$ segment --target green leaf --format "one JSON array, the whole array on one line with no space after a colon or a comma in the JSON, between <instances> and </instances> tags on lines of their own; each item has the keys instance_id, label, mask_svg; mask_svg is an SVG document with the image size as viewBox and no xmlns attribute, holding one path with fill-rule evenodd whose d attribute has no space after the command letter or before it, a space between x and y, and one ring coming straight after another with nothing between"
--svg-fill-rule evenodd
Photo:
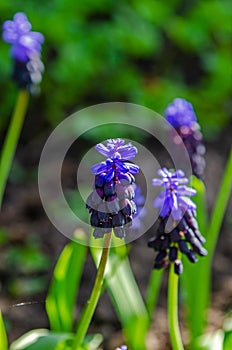
<instances>
[{"instance_id":1,"label":"green leaf","mask_svg":"<svg viewBox=\"0 0 232 350\"><path fill-rule=\"evenodd\" d=\"M99 345L101 344L103 340L103 336L100 334L94 334L92 335L88 335L86 336L84 341L83 350L94 350L98 349Z\"/></svg>"},{"instance_id":2,"label":"green leaf","mask_svg":"<svg viewBox=\"0 0 232 350\"><path fill-rule=\"evenodd\" d=\"M67 350L71 349L70 347L73 335L72 334L51 332L46 329L37 329L29 332L25 334L12 343L9 350Z\"/></svg>"},{"instance_id":3,"label":"green leaf","mask_svg":"<svg viewBox=\"0 0 232 350\"><path fill-rule=\"evenodd\" d=\"M73 241L67 244L60 256L54 271L53 279L49 291L46 301L46 309L49 319L51 329L57 331L71 331L73 327L73 315L76 297L78 290L86 255L87 250L86 246Z\"/></svg>"},{"instance_id":4,"label":"green leaf","mask_svg":"<svg viewBox=\"0 0 232 350\"><path fill-rule=\"evenodd\" d=\"M35 329L25 334L12 343L9 350L71 350L72 348L74 334L70 333L58 333L50 331L46 329ZM79 350L97 350L100 344L102 343L103 339L102 335L98 334L94 334L92 335L88 335L85 339L83 347Z\"/></svg>"},{"instance_id":5,"label":"green leaf","mask_svg":"<svg viewBox=\"0 0 232 350\"><path fill-rule=\"evenodd\" d=\"M164 271L165 270L157 270L153 269L150 278L148 285L148 287L146 297L146 306L149 316L150 320L151 319L154 312L155 307L159 293L163 275Z\"/></svg>"},{"instance_id":6,"label":"green leaf","mask_svg":"<svg viewBox=\"0 0 232 350\"><path fill-rule=\"evenodd\" d=\"M209 224L207 236L211 238L206 242L206 247L208 251L210 259L212 259L217 241L222 222L224 216L228 201L230 197L232 186L232 149L231 149L226 167L222 181L220 185L218 193Z\"/></svg>"},{"instance_id":7,"label":"green leaf","mask_svg":"<svg viewBox=\"0 0 232 350\"><path fill-rule=\"evenodd\" d=\"M208 256L199 258L197 265L189 263L186 258L184 264L185 272L181 278L186 292L185 299L185 303L187 312L187 316L192 344L191 349L195 349L193 344L195 339L204 333L204 329L206 325L207 315L207 311L211 296L210 297L211 281L211 270L212 260L215 248L228 201L230 196L232 185L232 179L231 175L232 171L232 150L231 150L222 181L220 185L218 193L211 217L210 223L206 226L206 219L205 200L204 187L198 179L193 178L193 185L198 191L198 193L194 200L198 207L198 217L202 234L206 237L207 240L205 246L208 251Z\"/></svg>"},{"instance_id":8,"label":"green leaf","mask_svg":"<svg viewBox=\"0 0 232 350\"><path fill-rule=\"evenodd\" d=\"M223 345L223 350L231 350L232 348L232 331L228 332L226 332L225 335Z\"/></svg>"},{"instance_id":9,"label":"green leaf","mask_svg":"<svg viewBox=\"0 0 232 350\"><path fill-rule=\"evenodd\" d=\"M183 255L184 267L184 272L180 280L181 281L185 292L184 299L190 336L192 341L201 335L206 324L207 310L209 299L209 277L204 275L208 257L200 257L197 265L190 263ZM193 176L191 179L191 184L194 189L196 189L197 193L192 199L197 204L197 219L201 233L206 237L206 230L208 218L207 217L206 203L205 188L204 183L199 179Z\"/></svg>"},{"instance_id":10,"label":"green leaf","mask_svg":"<svg viewBox=\"0 0 232 350\"><path fill-rule=\"evenodd\" d=\"M0 349L3 350L7 350L8 348L8 342L5 328L1 312L1 309L0 312Z\"/></svg>"},{"instance_id":11,"label":"green leaf","mask_svg":"<svg viewBox=\"0 0 232 350\"><path fill-rule=\"evenodd\" d=\"M125 248L123 245L122 247L111 248L108 260L105 277L104 278L108 292L123 328L127 342L129 347L144 350L146 349L145 341L149 320L149 318L141 295L131 269L129 261L127 257L123 257ZM91 248L92 255L96 265L99 259L99 250L95 248ZM120 250L124 250L121 254Z\"/></svg>"},{"instance_id":12,"label":"green leaf","mask_svg":"<svg viewBox=\"0 0 232 350\"><path fill-rule=\"evenodd\" d=\"M223 330L220 329L213 333L209 333L204 335L197 339L197 343L196 348L198 350L224 350L223 347L224 334Z\"/></svg>"}]
</instances>

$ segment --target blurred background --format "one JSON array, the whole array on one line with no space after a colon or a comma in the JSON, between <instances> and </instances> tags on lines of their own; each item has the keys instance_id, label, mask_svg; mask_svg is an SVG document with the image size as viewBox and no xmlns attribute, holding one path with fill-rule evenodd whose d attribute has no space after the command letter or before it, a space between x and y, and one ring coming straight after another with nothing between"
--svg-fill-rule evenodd
<instances>
[{"instance_id":1,"label":"blurred background","mask_svg":"<svg viewBox=\"0 0 232 350\"><path fill-rule=\"evenodd\" d=\"M5 195L0 225L0 303L7 321L7 325L11 341L30 328L47 326L44 303L47 288L56 259L67 240L55 230L46 217L40 202L37 186L37 170L40 154L47 137L56 125L73 112L94 104L116 101L133 103L149 107L162 115L168 103L176 97L181 97L190 101L193 105L202 128L207 148L206 182L209 210L211 209L222 175L231 142L232 122L231 46L232 26L232 6L230 0L171 0L167 1L141 0L88 0L84 1L66 0L36 0L12 1L0 0L0 22L10 19L20 10L26 13L34 31L41 31L45 38L42 55L45 68L39 96L32 96ZM229 270L232 244L231 230L232 226L231 215L226 215L215 259L213 286L214 290L211 323L212 327L220 326L224 311L232 307L232 278ZM1 41L0 46L0 141L3 142L17 95L17 88L11 80L12 62L9 56L9 45ZM64 165L63 182L66 187L74 189L77 159L99 140L111 137L110 130L104 129L104 133L89 133L81 141L81 148L74 150ZM143 293L153 262L153 252L147 253L146 241L138 240L131 250L131 258L135 273ZM95 327L114 338L120 328L106 295L95 316ZM82 300L86 301L93 283L94 274L93 265L89 258L83 278ZM164 344L167 332L163 299L164 289L159 302L157 314L163 315L157 340ZM36 303L19 307L11 307L16 303L36 300ZM146 272L136 260L139 254L147 266ZM150 139L143 136L144 144L152 147ZM162 346L167 350L168 344ZM232 207L231 202L228 214Z\"/></svg>"}]
</instances>

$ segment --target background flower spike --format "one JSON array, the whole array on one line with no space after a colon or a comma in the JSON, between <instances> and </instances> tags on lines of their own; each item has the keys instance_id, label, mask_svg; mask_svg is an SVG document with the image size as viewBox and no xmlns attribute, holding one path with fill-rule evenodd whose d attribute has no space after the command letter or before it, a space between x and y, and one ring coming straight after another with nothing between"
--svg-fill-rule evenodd
<instances>
[{"instance_id":1,"label":"background flower spike","mask_svg":"<svg viewBox=\"0 0 232 350\"><path fill-rule=\"evenodd\" d=\"M196 115L193 108L192 104L184 99L180 98L175 98L173 102L168 105L165 111L165 116L168 122L175 128L182 140L188 152L192 166L193 174L200 179L204 179L205 161L204 157L205 151L205 147L203 143L203 138L200 129L200 125L198 124ZM174 134L173 141L176 143L180 142Z\"/></svg>"},{"instance_id":2,"label":"background flower spike","mask_svg":"<svg viewBox=\"0 0 232 350\"><path fill-rule=\"evenodd\" d=\"M206 241L199 231L199 230L196 218L196 205L191 201L190 197L195 195L196 191L187 186L188 180L183 172L179 170L175 171L171 171L164 168L157 171L161 178L159 179L153 179L153 185L163 187L163 189L154 202L155 207L160 208L160 212L156 228L155 236L150 239L148 243L148 246L154 249L157 253L155 260L154 268L160 269L174 262L174 272L179 275L183 272L183 266L180 260L178 260L178 251L187 256L190 262L195 263L197 259L196 255L203 256L207 255L207 250L201 245ZM171 220L173 229L169 232L165 232L165 227L168 220Z\"/></svg>"},{"instance_id":3,"label":"background flower spike","mask_svg":"<svg viewBox=\"0 0 232 350\"><path fill-rule=\"evenodd\" d=\"M20 88L26 89L32 92L36 90L36 88L41 81L44 68L44 66L41 60L40 56L44 39L43 35L40 33L31 31L32 26L27 17L24 13L19 12L14 15L13 20L8 20L4 22L3 27L3 31L2 36L4 41L11 44L11 48L10 53L14 61L13 79Z\"/></svg>"}]
</instances>

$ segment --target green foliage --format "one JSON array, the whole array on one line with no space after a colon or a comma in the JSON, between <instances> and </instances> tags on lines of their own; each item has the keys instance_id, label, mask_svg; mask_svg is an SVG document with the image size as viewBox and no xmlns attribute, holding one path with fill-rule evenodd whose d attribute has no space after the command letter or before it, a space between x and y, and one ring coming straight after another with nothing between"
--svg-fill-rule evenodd
<instances>
[{"instance_id":1,"label":"green foliage","mask_svg":"<svg viewBox=\"0 0 232 350\"><path fill-rule=\"evenodd\" d=\"M207 262L208 256L198 260L197 265L191 263L183 255L184 263L184 272L181 278L185 292L184 296L184 300L187 316L188 325L192 341L202 334L206 323L209 300L210 276L203 276L204 266L208 265ZM205 187L202 181L193 176L191 182L192 187L197 190L197 194L193 197L193 201L197 204L197 218L200 230L205 237L206 234L206 230L208 218L206 207L206 196ZM201 316L199 319L199 313Z\"/></svg>"},{"instance_id":2,"label":"green foliage","mask_svg":"<svg viewBox=\"0 0 232 350\"><path fill-rule=\"evenodd\" d=\"M182 277L183 279L183 284L186 292L185 299L185 304L187 311L187 315L191 337L192 341L193 341L203 333L207 322L207 312L211 297L211 276L212 260L215 248L228 201L230 197L232 186L232 180L231 176L232 170L232 152L231 150L223 177L214 206L209 223L208 224L207 213L205 207L205 192L203 183L198 179L193 177L192 182L192 186L198 191L197 195L193 198L197 205L198 209L197 213L201 231L207 240L205 245L208 251L208 256L200 259L197 263L197 267L190 263L185 259L184 265L185 267L185 272ZM217 341L220 334L215 335Z\"/></svg>"},{"instance_id":3,"label":"green foliage","mask_svg":"<svg viewBox=\"0 0 232 350\"><path fill-rule=\"evenodd\" d=\"M6 333L4 324L1 311L0 309L0 346L1 350L8 350L8 342Z\"/></svg>"},{"instance_id":4,"label":"green foliage","mask_svg":"<svg viewBox=\"0 0 232 350\"><path fill-rule=\"evenodd\" d=\"M1 246L7 243L8 241L9 240L7 231L2 228L0 228L0 244Z\"/></svg>"},{"instance_id":5,"label":"green foliage","mask_svg":"<svg viewBox=\"0 0 232 350\"><path fill-rule=\"evenodd\" d=\"M115 310L122 325L128 346L134 349L146 349L145 341L149 322L148 314L130 266L128 258L125 254L125 246L118 246L120 247L111 248L109 256L105 279L106 287L113 304ZM96 265L99 259L99 252L96 248L92 248L91 252Z\"/></svg>"},{"instance_id":6,"label":"green foliage","mask_svg":"<svg viewBox=\"0 0 232 350\"><path fill-rule=\"evenodd\" d=\"M25 334L12 343L9 350L72 350L73 334L71 333L63 333L53 332L46 329L35 329ZM96 350L102 341L102 336L98 334L94 334L86 337L83 347L79 350Z\"/></svg>"},{"instance_id":7,"label":"green foliage","mask_svg":"<svg viewBox=\"0 0 232 350\"><path fill-rule=\"evenodd\" d=\"M39 248L34 245L30 244L26 244L23 246L13 246L8 248L5 262L8 268L12 269L16 269L20 272L25 274L34 273L38 271L47 271L50 261L49 257L42 252Z\"/></svg>"},{"instance_id":8,"label":"green foliage","mask_svg":"<svg viewBox=\"0 0 232 350\"><path fill-rule=\"evenodd\" d=\"M195 346L196 350L210 350L214 349L221 350L230 350L232 347L232 320L230 316L228 316L225 320L222 328L210 333L205 334L200 337L196 339Z\"/></svg>"},{"instance_id":9,"label":"green foliage","mask_svg":"<svg viewBox=\"0 0 232 350\"><path fill-rule=\"evenodd\" d=\"M231 178L232 170L232 147L230 151L222 180L219 188L218 193L211 216L211 220L209 224L206 236L208 239L206 244L206 248L208 249L210 259L212 259L217 241L218 236L224 216L228 201L229 200L232 188L232 176Z\"/></svg>"},{"instance_id":10,"label":"green foliage","mask_svg":"<svg viewBox=\"0 0 232 350\"><path fill-rule=\"evenodd\" d=\"M229 116L231 85L229 70L230 65L231 5L229 0L214 0L189 2L177 0L164 1L140 0L123 1L101 0L73 1L55 0L51 2L37 0L20 2L3 0L0 5L1 21L12 18L16 11L24 11L32 22L34 30L41 31L45 37L43 56L46 69L41 86L41 96L30 106L29 115L32 122L43 119L35 133L39 135L46 124L52 127L73 111L92 104L117 100L141 104L163 113L165 107L173 98L180 96L190 100L194 106L205 135L212 138L230 123ZM87 248L71 241L64 249L56 265L53 278L46 302L46 308L52 331L38 329L25 334L10 346L10 350L68 350L72 348L73 314ZM200 259L197 268L185 260L185 274L181 277L185 292L184 301L187 311L188 325L192 341L203 333L206 322L206 316L210 295L211 264L217 239L231 190L232 157L231 154L209 223L205 203L205 190L202 182L193 177L193 186L199 191L195 199L198 206L198 218L201 230L207 239L208 257ZM145 305L131 270L125 246L111 249L105 280L105 284L121 324L129 346L133 349L146 349L145 338L159 290L162 272L152 272ZM24 275L46 270L50 260L36 247L29 244L23 247L11 247L1 261L11 269L17 268ZM0 122L1 132L5 131L17 91L10 80L12 63L9 58L9 46L3 42L0 48L0 65L2 110ZM232 329L224 327L213 334L203 336L194 349L215 349L229 350L232 346ZM13 295L28 294L40 291L46 286L44 276L30 280L26 277L12 280L8 286ZM73 210L87 215L78 194L70 192L67 197ZM87 336L82 350L96 350L102 341L102 335ZM106 138L111 133L111 126L86 133L86 139L96 139L100 134ZM7 339L2 317L0 313L0 350L8 350ZM17 165L10 179L17 183L25 179L25 174ZM0 230L0 244L7 244L8 240L5 231ZM92 254L96 264L99 258L97 250L92 248ZM94 121L90 116L81 122L92 125ZM131 129L125 133L130 136ZM107 114L102 119L107 121ZM29 133L29 138L35 136Z\"/></svg>"},{"instance_id":11,"label":"green foliage","mask_svg":"<svg viewBox=\"0 0 232 350\"><path fill-rule=\"evenodd\" d=\"M47 285L47 281L45 277L43 276L33 276L35 277L29 276L21 276L13 279L9 282L8 288L11 295L17 298L21 297L22 295L27 296L31 296L35 294L36 293L44 292L44 289L45 291Z\"/></svg>"},{"instance_id":12,"label":"green foliage","mask_svg":"<svg viewBox=\"0 0 232 350\"><path fill-rule=\"evenodd\" d=\"M173 0L167 2L147 0L118 1L106 0L89 0L84 2L57 0L46 2L38 0L21 2L14 0L10 2L3 0L0 6L2 21L11 18L16 11L25 11L33 25L33 29L41 31L45 37L43 56L46 69L41 87L41 95L29 112L35 118L44 119L55 125L72 111L96 103L120 100L145 105L162 114L166 105L178 95L188 99L193 103L206 136L212 137L229 123L229 98L231 91L231 84L229 71L230 63L231 5L229 0L218 1L214 0L188 2ZM2 44L0 48L0 68L2 99L4 101L0 126L6 125L13 103L15 91L10 80L11 65L8 55L8 44Z\"/></svg>"},{"instance_id":13,"label":"green foliage","mask_svg":"<svg viewBox=\"0 0 232 350\"><path fill-rule=\"evenodd\" d=\"M147 311L149 315L149 318L152 319L152 316L154 312L157 300L159 293L163 275L164 270L159 270L153 269L150 278L148 285L146 297L146 305Z\"/></svg>"},{"instance_id":14,"label":"green foliage","mask_svg":"<svg viewBox=\"0 0 232 350\"><path fill-rule=\"evenodd\" d=\"M70 348L67 344L68 340L70 343L71 338L71 334L62 334L51 332L50 332L46 329L36 329L26 333L11 344L10 349L11 350L39 350L46 349L53 350L57 349L62 350L70 349Z\"/></svg>"},{"instance_id":15,"label":"green foliage","mask_svg":"<svg viewBox=\"0 0 232 350\"><path fill-rule=\"evenodd\" d=\"M230 350L232 347L232 330L230 331L225 333L223 346L223 350Z\"/></svg>"},{"instance_id":16,"label":"green foliage","mask_svg":"<svg viewBox=\"0 0 232 350\"><path fill-rule=\"evenodd\" d=\"M70 242L64 249L60 256L54 271L53 278L46 301L46 309L50 323L51 329L55 331L72 331L73 327L73 316L76 298L81 277L87 249L85 245L82 245L75 242Z\"/></svg>"},{"instance_id":17,"label":"green foliage","mask_svg":"<svg viewBox=\"0 0 232 350\"><path fill-rule=\"evenodd\" d=\"M43 252L40 240L35 235L31 233L26 240L21 243L23 244L13 245L12 246L9 232L2 230L0 232L0 241L2 246L1 259L2 268L10 272L10 275L6 284L8 290L14 297L18 297L22 295L31 295L45 290L47 284L47 280L44 274L48 270L50 262L50 258Z\"/></svg>"}]
</instances>

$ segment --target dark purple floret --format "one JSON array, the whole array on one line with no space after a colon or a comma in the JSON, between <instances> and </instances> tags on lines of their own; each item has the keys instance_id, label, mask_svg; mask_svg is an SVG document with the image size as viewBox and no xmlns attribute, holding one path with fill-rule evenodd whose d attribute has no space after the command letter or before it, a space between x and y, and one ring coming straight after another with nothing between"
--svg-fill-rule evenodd
<instances>
[{"instance_id":1,"label":"dark purple floret","mask_svg":"<svg viewBox=\"0 0 232 350\"><path fill-rule=\"evenodd\" d=\"M133 217L136 213L136 206L133 200L135 195L134 188L134 174L138 173L139 169L137 165L127 162L134 158L137 153L137 149L130 143L126 144L124 140L120 139L112 139L107 140L106 145L101 143L96 146L96 150L108 158L106 160L91 167L93 173L95 174L95 182L93 191L88 198L86 205L91 215L90 221L91 225L95 227L94 234L95 238L103 237L105 233L109 233L113 229L116 236L122 238L126 236L128 228L131 226ZM96 212L98 213L96 218Z\"/></svg>"},{"instance_id":2,"label":"dark purple floret","mask_svg":"<svg viewBox=\"0 0 232 350\"><path fill-rule=\"evenodd\" d=\"M175 260L174 265L174 270L177 275L179 275L183 273L183 265L181 261L179 260Z\"/></svg>"},{"instance_id":3,"label":"dark purple floret","mask_svg":"<svg viewBox=\"0 0 232 350\"><path fill-rule=\"evenodd\" d=\"M203 256L207 255L207 252L202 245L205 241L199 230L196 218L196 205L191 201L190 197L196 194L196 191L186 186L188 182L182 170L172 171L162 168L158 172L162 179L153 179L153 185L163 187L164 189L154 201L154 206L160 208L160 213L157 223L155 236L150 239L148 243L148 246L154 249L157 253L155 260L154 268L160 269L174 262L174 270L177 274L181 274L183 270L183 266L181 262L178 258L178 251L186 255L190 262L194 263L198 261L196 255ZM169 232L164 231L168 219L172 221L173 229Z\"/></svg>"},{"instance_id":4,"label":"dark purple floret","mask_svg":"<svg viewBox=\"0 0 232 350\"><path fill-rule=\"evenodd\" d=\"M15 14L13 20L8 20L4 22L3 27L3 32L2 36L4 41L11 44L11 48L10 52L11 56L14 60L14 65L13 78L16 82L20 88L24 88L30 90L34 89L34 86L39 84L42 78L42 74L44 67L40 57L43 41L44 43L44 38L42 34L38 32L31 31L31 24L24 13L19 12Z\"/></svg>"},{"instance_id":5,"label":"dark purple floret","mask_svg":"<svg viewBox=\"0 0 232 350\"><path fill-rule=\"evenodd\" d=\"M205 148L202 141L202 136L199 125L193 108L191 103L181 98L177 98L170 104L169 104L165 111L165 116L168 122L174 127L181 138L189 154L190 159L194 175L201 179L203 178L205 165L204 155L205 153ZM173 141L178 144L179 140L173 134Z\"/></svg>"}]
</instances>

